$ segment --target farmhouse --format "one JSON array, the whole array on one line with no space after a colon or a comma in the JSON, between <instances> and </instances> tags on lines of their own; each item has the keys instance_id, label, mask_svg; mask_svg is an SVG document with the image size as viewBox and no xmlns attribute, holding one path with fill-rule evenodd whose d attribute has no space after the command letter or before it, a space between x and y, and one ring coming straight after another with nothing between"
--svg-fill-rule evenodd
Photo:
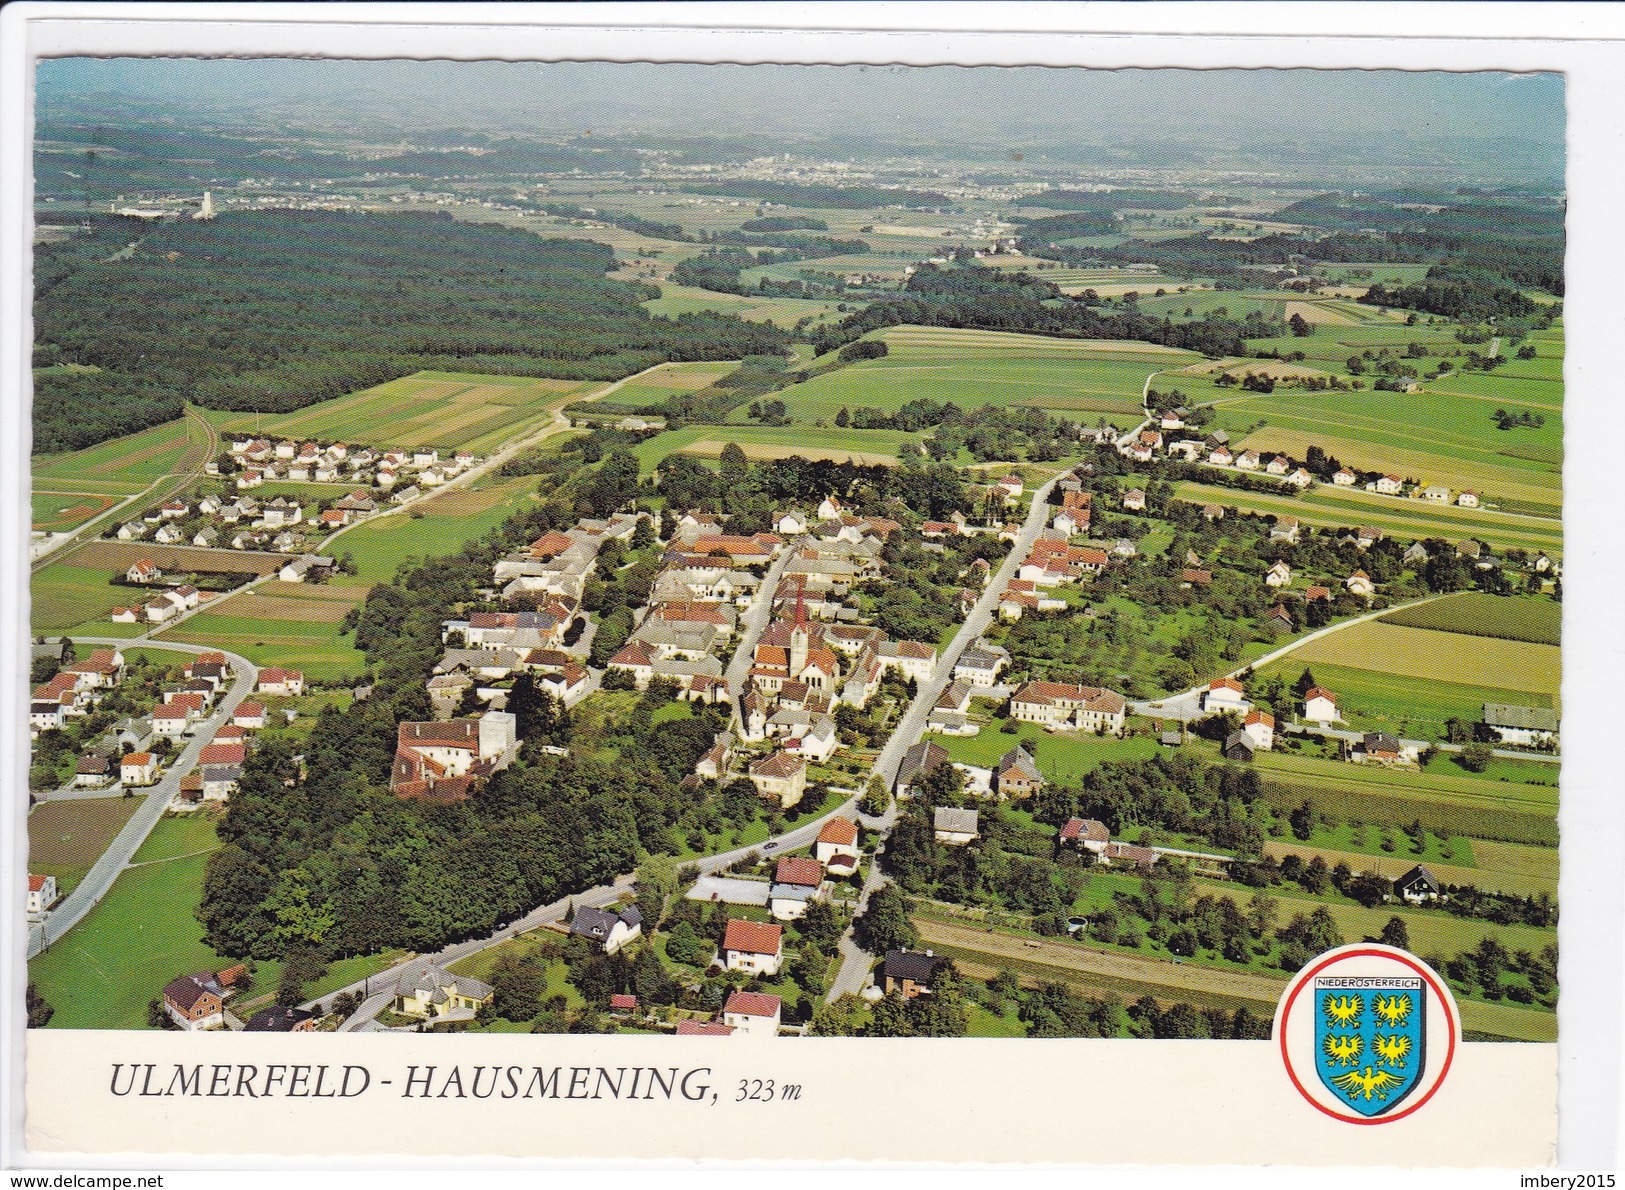
<instances>
[{"instance_id":1,"label":"farmhouse","mask_svg":"<svg viewBox=\"0 0 1625 1190\"><path fill-rule=\"evenodd\" d=\"M1072 817L1061 828L1058 838L1061 844L1093 852L1098 855L1103 852L1111 840L1110 832L1104 824L1097 820Z\"/></svg>"},{"instance_id":2,"label":"farmhouse","mask_svg":"<svg viewBox=\"0 0 1625 1190\"><path fill-rule=\"evenodd\" d=\"M1266 711L1254 710L1247 714L1243 720L1242 730L1247 736L1256 750L1272 750L1275 725L1274 717Z\"/></svg>"},{"instance_id":3,"label":"farmhouse","mask_svg":"<svg viewBox=\"0 0 1625 1190\"><path fill-rule=\"evenodd\" d=\"M209 1029L225 1024L224 1001L230 992L217 973L203 972L176 978L164 987L162 995L164 1010L181 1029L189 1031Z\"/></svg>"},{"instance_id":4,"label":"farmhouse","mask_svg":"<svg viewBox=\"0 0 1625 1190\"><path fill-rule=\"evenodd\" d=\"M1552 709L1493 703L1484 703L1482 722L1497 733L1503 742L1523 746L1547 745L1556 742L1559 726L1558 714Z\"/></svg>"},{"instance_id":5,"label":"farmhouse","mask_svg":"<svg viewBox=\"0 0 1625 1190\"><path fill-rule=\"evenodd\" d=\"M256 688L258 693L294 697L301 695L304 689L304 677L300 671L276 667L270 667L260 671Z\"/></svg>"},{"instance_id":6,"label":"farmhouse","mask_svg":"<svg viewBox=\"0 0 1625 1190\"><path fill-rule=\"evenodd\" d=\"M1479 507L1479 495L1475 492L1471 490L1463 490L1457 497L1456 502L1458 506L1466 508L1474 508Z\"/></svg>"},{"instance_id":7,"label":"farmhouse","mask_svg":"<svg viewBox=\"0 0 1625 1190\"><path fill-rule=\"evenodd\" d=\"M27 915L31 920L42 916L57 899L57 883L54 875L40 875L31 873L28 877L28 888L26 906Z\"/></svg>"},{"instance_id":8,"label":"farmhouse","mask_svg":"<svg viewBox=\"0 0 1625 1190\"><path fill-rule=\"evenodd\" d=\"M835 874L848 874L857 867L859 856L857 825L852 819L837 816L828 820L821 829L814 843L814 858ZM839 873L835 873L837 868L844 869Z\"/></svg>"},{"instance_id":9,"label":"farmhouse","mask_svg":"<svg viewBox=\"0 0 1625 1190\"><path fill-rule=\"evenodd\" d=\"M1283 560L1277 560L1270 567L1266 573L1264 579L1265 583L1272 588L1278 588L1291 585L1292 579L1292 572L1290 566Z\"/></svg>"},{"instance_id":10,"label":"farmhouse","mask_svg":"<svg viewBox=\"0 0 1625 1190\"><path fill-rule=\"evenodd\" d=\"M1404 744L1396 738L1384 732L1366 732L1349 750L1349 758L1353 763L1374 764L1386 766L1408 766L1418 764L1418 752L1415 746Z\"/></svg>"},{"instance_id":11,"label":"farmhouse","mask_svg":"<svg viewBox=\"0 0 1625 1190\"><path fill-rule=\"evenodd\" d=\"M1374 594L1375 586L1370 577L1362 570L1356 570L1345 582L1345 587L1349 592L1357 597L1368 599Z\"/></svg>"}]
</instances>

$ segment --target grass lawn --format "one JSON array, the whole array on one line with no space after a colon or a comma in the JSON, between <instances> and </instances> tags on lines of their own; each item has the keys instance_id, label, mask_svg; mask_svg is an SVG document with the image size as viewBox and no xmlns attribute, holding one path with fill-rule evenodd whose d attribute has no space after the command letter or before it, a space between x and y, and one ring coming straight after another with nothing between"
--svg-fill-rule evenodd
<instances>
[{"instance_id":1,"label":"grass lawn","mask_svg":"<svg viewBox=\"0 0 1625 1190\"><path fill-rule=\"evenodd\" d=\"M157 639L218 647L242 655L258 666L282 666L302 670L310 680L322 680L360 673L366 668L364 655L351 644L351 637L340 632L340 623L305 620L245 618L226 614L206 613L191 618L172 631L161 634Z\"/></svg>"},{"instance_id":2,"label":"grass lawn","mask_svg":"<svg viewBox=\"0 0 1625 1190\"><path fill-rule=\"evenodd\" d=\"M1008 751L1019 743L1029 746L1044 776L1049 780L1069 783L1106 761L1143 759L1156 753L1159 746L1153 736L1133 736L1121 739L1087 734L1050 734L1037 724L1021 723L1017 735L1006 734L994 726L985 727L974 737L928 735L928 739L945 747L955 762L990 768Z\"/></svg>"},{"instance_id":3,"label":"grass lawn","mask_svg":"<svg viewBox=\"0 0 1625 1190\"><path fill-rule=\"evenodd\" d=\"M34 874L56 876L59 895L65 895L79 883L141 804L140 797L114 797L44 803L34 808L27 816L28 842L28 871Z\"/></svg>"},{"instance_id":4,"label":"grass lawn","mask_svg":"<svg viewBox=\"0 0 1625 1190\"><path fill-rule=\"evenodd\" d=\"M1474 723L1480 718L1484 701L1508 702L1517 705L1549 706L1551 698L1534 692L1509 690L1392 674L1311 660L1293 654L1258 671L1263 677L1279 673L1292 682L1308 667L1320 685L1337 693L1339 708L1352 730L1382 730L1411 739L1442 739L1444 721L1452 716Z\"/></svg>"},{"instance_id":5,"label":"grass lawn","mask_svg":"<svg viewBox=\"0 0 1625 1190\"><path fill-rule=\"evenodd\" d=\"M998 1015L979 1004L967 1002L968 1023L967 1036L976 1037L1026 1037L1026 1026L1012 1007L1005 1015Z\"/></svg>"},{"instance_id":6,"label":"grass lawn","mask_svg":"<svg viewBox=\"0 0 1625 1190\"><path fill-rule=\"evenodd\" d=\"M890 412L914 399L950 400L969 410L989 404L1035 406L1074 416L1083 413L1129 418L1138 414L1147 377L1160 370L1180 368L1197 359L1196 354L1144 344L1062 339L999 332L904 326L869 335L888 344L888 356L854 363L785 390L780 396L794 419L832 421L840 409L864 406Z\"/></svg>"},{"instance_id":7,"label":"grass lawn","mask_svg":"<svg viewBox=\"0 0 1625 1190\"><path fill-rule=\"evenodd\" d=\"M74 528L111 507L119 498L115 495L69 488L65 485L53 485L49 490L35 489L31 496L31 525L34 530L49 532L59 532Z\"/></svg>"},{"instance_id":8,"label":"grass lawn","mask_svg":"<svg viewBox=\"0 0 1625 1190\"><path fill-rule=\"evenodd\" d=\"M214 816L202 810L184 814L164 814L132 859L132 865L164 861L212 850L220 846Z\"/></svg>"},{"instance_id":9,"label":"grass lawn","mask_svg":"<svg viewBox=\"0 0 1625 1190\"><path fill-rule=\"evenodd\" d=\"M487 948L454 963L449 968L453 973L487 981L499 961L506 956L520 958L538 955L546 960L546 978L543 1000L555 995L565 996L572 1010L581 1008L585 1002L568 979L566 966L559 956L563 937L551 931L537 930Z\"/></svg>"},{"instance_id":10,"label":"grass lawn","mask_svg":"<svg viewBox=\"0 0 1625 1190\"><path fill-rule=\"evenodd\" d=\"M651 724L658 725L669 722L685 720L693 718L694 712L694 703L683 700L674 700L659 707L653 712L650 718Z\"/></svg>"}]
</instances>

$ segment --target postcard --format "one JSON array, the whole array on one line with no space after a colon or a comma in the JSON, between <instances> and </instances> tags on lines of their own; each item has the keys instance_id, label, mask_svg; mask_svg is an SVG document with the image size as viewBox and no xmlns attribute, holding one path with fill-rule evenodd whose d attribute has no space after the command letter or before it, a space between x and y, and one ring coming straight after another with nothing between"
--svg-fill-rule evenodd
<instances>
[{"instance_id":1,"label":"postcard","mask_svg":"<svg viewBox=\"0 0 1625 1190\"><path fill-rule=\"evenodd\" d=\"M1607 1163L1618 1030L1619 812L1608 660L1619 656L1607 354L1621 312L1603 232L1619 157L1595 119L1607 56L1573 43L1137 38L891 34L592 27L583 9L480 27L445 9L188 22L131 6L82 20L17 19L14 226L30 245L8 277L18 520L11 732L15 802L13 1044L25 1116L13 1161L30 1167L341 1158L1513 1167Z\"/></svg>"}]
</instances>

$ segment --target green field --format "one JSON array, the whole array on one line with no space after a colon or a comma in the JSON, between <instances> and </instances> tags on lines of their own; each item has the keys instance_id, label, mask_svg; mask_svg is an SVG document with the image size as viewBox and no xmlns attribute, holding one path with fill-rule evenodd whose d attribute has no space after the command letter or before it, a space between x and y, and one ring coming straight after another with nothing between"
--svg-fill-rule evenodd
<instances>
[{"instance_id":1,"label":"green field","mask_svg":"<svg viewBox=\"0 0 1625 1190\"><path fill-rule=\"evenodd\" d=\"M438 557L457 552L465 542L477 538L512 516L533 499L534 480L520 478L497 481L486 479L473 487L439 496L414 506L413 511L369 520L346 532L331 548L337 554L349 553L355 558L361 580L384 581L392 578L406 557Z\"/></svg>"},{"instance_id":2,"label":"green field","mask_svg":"<svg viewBox=\"0 0 1625 1190\"><path fill-rule=\"evenodd\" d=\"M302 670L309 680L322 680L361 673L366 667L364 655L352 646L350 637L341 633L339 624L303 620L241 617L223 613L200 613L173 630L155 635L155 639L218 647L242 655L258 666L280 666Z\"/></svg>"},{"instance_id":3,"label":"green field","mask_svg":"<svg viewBox=\"0 0 1625 1190\"><path fill-rule=\"evenodd\" d=\"M128 629L133 636L141 631L140 625L114 625L104 619L111 608L140 601L140 589L111 585L112 571L73 566L58 562L45 566L30 577L31 608L29 620L34 631L49 634L83 625L100 617L109 630ZM95 634L106 635L101 624L96 624Z\"/></svg>"},{"instance_id":4,"label":"green field","mask_svg":"<svg viewBox=\"0 0 1625 1190\"><path fill-rule=\"evenodd\" d=\"M436 371L423 371L332 400L325 400L292 413L272 415L210 411L209 418L222 432L248 433L271 438L334 440L383 448L435 447L442 450L465 449L484 455L508 440L531 432L550 422L556 409L602 387L602 383Z\"/></svg>"},{"instance_id":5,"label":"green field","mask_svg":"<svg viewBox=\"0 0 1625 1190\"><path fill-rule=\"evenodd\" d=\"M1122 739L1084 734L1052 735L1036 724L1022 723L1018 735L1006 734L994 726L985 727L974 737L943 736L932 734L925 737L947 749L953 761L990 769L1008 751L1019 743L1030 746L1041 771L1050 781L1071 783L1104 762L1142 759L1155 754L1159 747L1153 736L1139 736Z\"/></svg>"},{"instance_id":6,"label":"green field","mask_svg":"<svg viewBox=\"0 0 1625 1190\"><path fill-rule=\"evenodd\" d=\"M729 426L692 426L665 432L647 439L630 449L645 471L652 470L663 458L675 453L686 453L716 459L726 443L735 442L754 460L797 456L893 465L902 451L917 450L918 436L896 431L839 429L820 430L813 436L805 427Z\"/></svg>"},{"instance_id":7,"label":"green field","mask_svg":"<svg viewBox=\"0 0 1625 1190\"><path fill-rule=\"evenodd\" d=\"M1562 528L1560 520L1428 504L1421 501L1366 494L1322 484L1298 496L1254 492L1183 480L1174 484L1176 496L1197 503L1213 503L1259 513L1296 516L1306 527L1374 527L1405 540L1439 537L1453 542L1472 537L1500 549L1515 548L1559 554L1562 548Z\"/></svg>"},{"instance_id":8,"label":"green field","mask_svg":"<svg viewBox=\"0 0 1625 1190\"><path fill-rule=\"evenodd\" d=\"M1387 623L1474 636L1556 645L1561 641L1562 605L1547 597L1503 597L1480 592L1462 592L1443 599L1393 613L1381 619Z\"/></svg>"},{"instance_id":9,"label":"green field","mask_svg":"<svg viewBox=\"0 0 1625 1190\"><path fill-rule=\"evenodd\" d=\"M750 321L763 321L789 328L804 318L811 317L815 326L845 316L836 309L840 303L835 300L819 300L727 294L679 284L668 280L660 282L661 297L641 303L653 315L676 318L682 314L709 311L734 315Z\"/></svg>"},{"instance_id":10,"label":"green field","mask_svg":"<svg viewBox=\"0 0 1625 1190\"><path fill-rule=\"evenodd\" d=\"M200 425L186 418L178 418L135 434L121 437L76 452L35 458L32 471L35 486L50 490L93 491L126 496L137 492L176 469L192 444L203 445Z\"/></svg>"},{"instance_id":11,"label":"green field","mask_svg":"<svg viewBox=\"0 0 1625 1190\"><path fill-rule=\"evenodd\" d=\"M1016 404L1034 406L1076 419L1083 415L1129 418L1138 416L1147 379L1160 370L1181 368L1200 358L1193 353L1136 343L1060 339L1000 332L900 326L870 335L887 343L889 355L844 366L777 394L797 421L832 420L840 409L864 406L890 412L915 399L950 400L968 409Z\"/></svg>"}]
</instances>

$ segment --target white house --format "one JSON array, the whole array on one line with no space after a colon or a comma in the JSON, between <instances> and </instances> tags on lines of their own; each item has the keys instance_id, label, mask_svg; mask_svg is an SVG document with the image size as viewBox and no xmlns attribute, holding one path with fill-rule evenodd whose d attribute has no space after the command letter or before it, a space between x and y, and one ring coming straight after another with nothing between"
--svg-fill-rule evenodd
<instances>
[{"instance_id":1,"label":"white house","mask_svg":"<svg viewBox=\"0 0 1625 1190\"><path fill-rule=\"evenodd\" d=\"M736 990L731 993L723 1009L722 1024L734 1030L734 1035L777 1036L781 1017L781 1001L779 996L764 993Z\"/></svg>"},{"instance_id":2,"label":"white house","mask_svg":"<svg viewBox=\"0 0 1625 1190\"><path fill-rule=\"evenodd\" d=\"M1273 588L1278 588L1291 585L1292 579L1292 572L1290 566L1283 560L1276 560L1265 574L1264 580L1267 585Z\"/></svg>"},{"instance_id":3,"label":"white house","mask_svg":"<svg viewBox=\"0 0 1625 1190\"><path fill-rule=\"evenodd\" d=\"M1203 709L1205 713L1212 714L1234 711L1241 715L1251 709L1251 703L1245 696L1243 685L1234 678L1222 677L1211 681L1203 696Z\"/></svg>"},{"instance_id":4,"label":"white house","mask_svg":"<svg viewBox=\"0 0 1625 1190\"><path fill-rule=\"evenodd\" d=\"M721 954L724 968L731 971L741 971L752 975L773 976L779 972L783 959L782 937L783 926L772 923L762 923L740 919L730 919L727 924Z\"/></svg>"},{"instance_id":5,"label":"white house","mask_svg":"<svg viewBox=\"0 0 1625 1190\"><path fill-rule=\"evenodd\" d=\"M1335 693L1317 686L1310 689L1305 695L1304 708L1304 719L1325 723L1340 721Z\"/></svg>"},{"instance_id":6,"label":"white house","mask_svg":"<svg viewBox=\"0 0 1625 1190\"><path fill-rule=\"evenodd\" d=\"M1242 729L1256 749L1266 751L1272 749L1275 722L1273 716L1267 712L1254 709L1245 716Z\"/></svg>"},{"instance_id":7,"label":"white house","mask_svg":"<svg viewBox=\"0 0 1625 1190\"><path fill-rule=\"evenodd\" d=\"M571 924L571 934L587 938L602 947L606 953L613 954L642 933L642 919L636 905L628 905L613 911L585 907L577 909Z\"/></svg>"},{"instance_id":8,"label":"white house","mask_svg":"<svg viewBox=\"0 0 1625 1190\"><path fill-rule=\"evenodd\" d=\"M28 878L28 890L26 906L27 916L31 919L36 919L44 915L46 911L57 899L57 884L54 876L30 874Z\"/></svg>"}]
</instances>

